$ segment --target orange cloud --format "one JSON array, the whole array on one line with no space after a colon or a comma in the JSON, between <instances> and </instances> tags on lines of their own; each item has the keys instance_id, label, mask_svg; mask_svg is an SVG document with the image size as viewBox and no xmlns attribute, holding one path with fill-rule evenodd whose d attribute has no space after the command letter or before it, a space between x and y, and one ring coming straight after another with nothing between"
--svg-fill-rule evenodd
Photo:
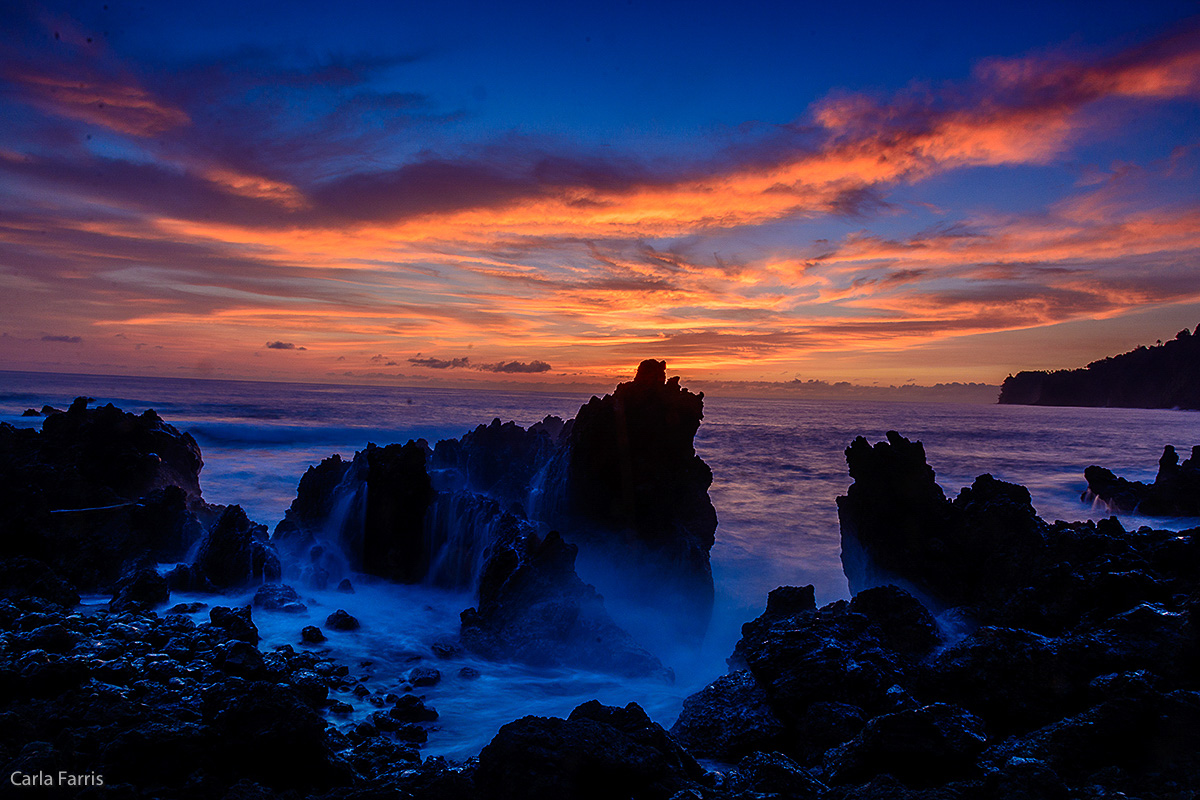
<instances>
[{"instance_id":1,"label":"orange cloud","mask_svg":"<svg viewBox=\"0 0 1200 800\"><path fill-rule=\"evenodd\" d=\"M636 355L668 356L678 366L715 372L791 366L817 353L896 352L938 339L1118 314L1141 305L1199 299L1200 207L1149 202L1105 183L1050 207L1011 215L966 214L964 220L907 236L864 231L829 238L746 245L744 255L719 257L709 242L719 235L754 237L756 226L887 207L886 191L965 167L1052 163L1085 136L1110 103L1139 103L1200 96L1200 44L1192 34L1089 63L1041 58L986 62L968 84L884 98L844 94L817 104L806 118L804 144L767 155L744 154L663 176L633 175L611 181L575 176L538 180L535 168L514 177L476 164L422 163L407 171L305 184L195 155L141 178L170 202L179 165L199 199L158 208L138 193L84 193L96 219L15 220L0 226L0 254L11 268L0 280L67 320L85 308L98 328L132 330L166 339L214 341L235 354L241 342L305 341L306 363L394 352L471 353L472 364L538 360L595 371L625 368ZM25 77L22 84L56 112L142 138L188 125L187 113L156 101L141 89ZM6 155L1 160L27 180L69 172L54 165L35 173L24 160ZM376 215L354 189L384 199L410 191ZM116 98L100 118L99 97Z\"/></svg>"},{"instance_id":2,"label":"orange cloud","mask_svg":"<svg viewBox=\"0 0 1200 800\"><path fill-rule=\"evenodd\" d=\"M86 78L68 78L25 72L20 72L7 76L25 89L29 103L48 113L105 127L116 132L143 138L156 136L170 130L190 123L190 117L185 111L158 101L147 91L137 86Z\"/></svg>"}]
</instances>

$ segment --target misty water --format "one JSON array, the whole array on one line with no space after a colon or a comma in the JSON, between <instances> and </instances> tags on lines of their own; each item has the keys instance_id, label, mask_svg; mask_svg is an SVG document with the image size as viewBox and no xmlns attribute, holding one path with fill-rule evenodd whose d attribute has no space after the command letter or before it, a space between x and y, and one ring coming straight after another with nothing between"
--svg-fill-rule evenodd
<instances>
[{"instance_id":1,"label":"misty water","mask_svg":"<svg viewBox=\"0 0 1200 800\"><path fill-rule=\"evenodd\" d=\"M843 450L859 434L878 442L889 429L922 441L942 487L951 497L981 473L1028 486L1039 514L1048 519L1075 520L1108 516L1107 510L1080 502L1085 466L1099 463L1130 479L1153 480L1163 445L1170 443L1185 452L1200 441L1200 414L1166 410L1048 408L1016 406L760 399L708 396L695 447L715 473L710 493L720 521L712 557L717 596L712 625L702 646L662 652L658 640L625 604L609 603L616 619L677 673L674 685L655 679L632 680L574 670L551 670L489 662L466 655L439 661L429 649L434 641L455 637L460 611L476 604L474 596L423 586L401 586L353 575L355 594L297 588L309 609L300 615L254 610L265 650L284 643L299 646L299 630L342 607L361 620L363 629L352 633L326 632L330 640L321 646L375 692L399 691L413 666L434 666L444 675L439 685L417 689L441 714L423 752L461 758L476 754L503 723L527 714L564 716L586 699L622 705L634 700L665 727L673 722L685 697L722 674L742 623L762 612L767 593L776 586L814 584L819 604L848 596L841 565L835 498L849 487ZM22 410L48 403L63 409L79 394L138 413L153 407L165 420L195 437L205 455L201 483L207 502L241 504L251 518L273 529L290 503L305 468L336 452L348 457L367 444L456 437L495 418L528 426L550 413L569 419L591 395L47 375L0 371L0 420L20 426L40 426L40 418L20 417ZM254 592L237 595L173 595L172 601L245 606ZM1121 517L1125 526L1190 527L1196 521ZM355 706L354 714L334 720L349 725L377 708L348 694L336 698ZM462 666L479 671L478 679L460 676Z\"/></svg>"}]
</instances>

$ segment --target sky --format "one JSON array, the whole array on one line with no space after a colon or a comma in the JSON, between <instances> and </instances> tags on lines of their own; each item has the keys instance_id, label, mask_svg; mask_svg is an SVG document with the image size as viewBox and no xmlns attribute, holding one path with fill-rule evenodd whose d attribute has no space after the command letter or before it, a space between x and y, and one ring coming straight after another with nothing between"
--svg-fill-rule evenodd
<instances>
[{"instance_id":1,"label":"sky","mask_svg":"<svg viewBox=\"0 0 1200 800\"><path fill-rule=\"evenodd\" d=\"M1010 372L1075 367L1200 324L1200 2L924 3L558 3L20 3L0 2L0 370L442 385L549 385L626 377L642 358L666 358L671 372L706 381L847 381L863 384L999 383Z\"/></svg>"}]
</instances>

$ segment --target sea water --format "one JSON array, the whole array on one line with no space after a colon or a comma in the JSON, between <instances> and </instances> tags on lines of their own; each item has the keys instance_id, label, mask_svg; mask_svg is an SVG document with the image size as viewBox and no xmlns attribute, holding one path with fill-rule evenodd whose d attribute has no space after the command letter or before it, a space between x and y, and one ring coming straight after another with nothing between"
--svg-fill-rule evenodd
<instances>
[{"instance_id":1,"label":"sea water","mask_svg":"<svg viewBox=\"0 0 1200 800\"><path fill-rule=\"evenodd\" d=\"M849 485L843 451L857 435L879 442L890 429L923 442L942 489L951 497L981 473L1028 486L1038 513L1051 521L1109 517L1105 508L1081 502L1084 467L1097 463L1133 480L1153 480L1164 444L1174 444L1183 454L1200 441L1200 413L1165 410L1057 408L989 405L736 398L709 394L695 448L715 473L710 495L720 520L712 560L717 597L712 626L699 649L655 653L676 672L677 682L620 679L576 670L550 670L487 662L465 655L443 662L432 658L430 643L455 636L460 611L475 604L474 596L421 586L399 586L358 577L354 595L298 589L310 610L299 616L256 610L254 618L264 637L263 648L298 643L299 629L342 607L364 622L361 631L345 634L329 631L325 648L375 692L398 691L412 666L438 666L444 677L438 685L417 690L442 714L423 752L461 758L476 754L503 723L527 714L564 716L586 699L621 705L634 700L665 727L675 720L684 698L723 673L742 623L762 613L768 591L780 585L814 585L819 604L848 596L841 568L836 499ZM49 404L63 409L80 394L137 413L153 407L166 421L193 435L203 451L202 490L209 503L241 503L250 517L273 529L290 503L305 468L336 452L347 458L366 445L456 437L495 418L527 426L550 414L570 419L590 394L317 385L0 372L0 420L23 426L40 426L41 418L19 416L24 409ZM1197 521L1121 517L1128 529L1144 524L1181 530ZM175 597L229 605L249 603L252 593L224 597ZM350 724L377 709L346 694L355 711L340 723ZM479 671L478 679L458 675L464 665ZM638 621L617 619L633 629Z\"/></svg>"}]
</instances>

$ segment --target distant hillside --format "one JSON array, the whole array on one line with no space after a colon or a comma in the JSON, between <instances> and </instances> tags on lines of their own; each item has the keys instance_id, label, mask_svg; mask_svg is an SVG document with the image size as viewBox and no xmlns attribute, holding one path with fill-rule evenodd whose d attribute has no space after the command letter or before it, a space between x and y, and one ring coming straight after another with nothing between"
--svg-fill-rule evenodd
<instances>
[{"instance_id":1,"label":"distant hillside","mask_svg":"<svg viewBox=\"0 0 1200 800\"><path fill-rule=\"evenodd\" d=\"M1006 404L1069 406L1200 409L1200 325L1195 334L1184 328L1173 340L1150 347L1140 346L1132 351L1090 363L1085 368L1053 371L1024 371L1007 378L1002 385L998 403Z\"/></svg>"}]
</instances>

